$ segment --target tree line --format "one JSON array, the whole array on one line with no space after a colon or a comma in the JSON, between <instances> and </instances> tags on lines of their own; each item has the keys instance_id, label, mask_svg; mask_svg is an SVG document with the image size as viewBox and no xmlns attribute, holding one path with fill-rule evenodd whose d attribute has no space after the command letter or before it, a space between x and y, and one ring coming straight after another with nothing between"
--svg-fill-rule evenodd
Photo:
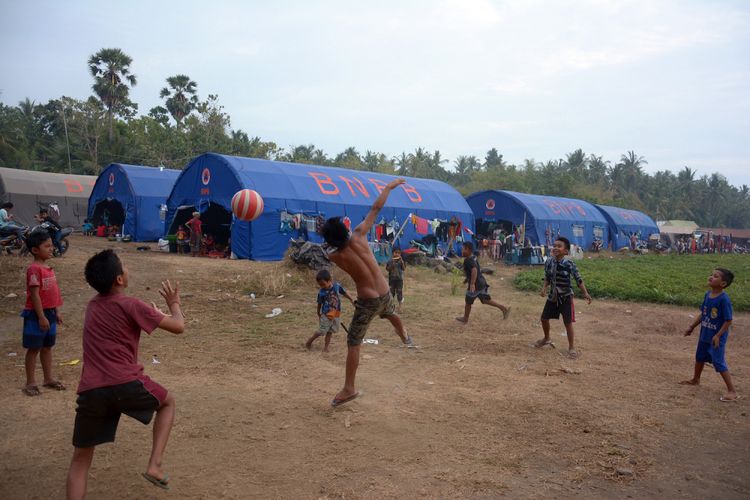
<instances>
[{"instance_id":1,"label":"tree line","mask_svg":"<svg viewBox=\"0 0 750 500\"><path fill-rule=\"evenodd\" d=\"M490 149L483 158L464 154L451 162L436 151L420 148L394 156L368 150L363 153L352 147L332 156L312 144L293 145L287 148L232 127L230 118L215 93L199 99L198 84L186 75L169 76L159 94L164 103L142 114L130 97L130 90L139 82L131 70L132 59L119 48L106 48L92 55L87 62L92 79L93 94L85 101L64 96L41 104L27 98L14 106L0 103L0 166L15 168L97 175L107 164L114 162L181 168L197 155L208 151L232 155L338 167L441 180L454 186L464 195L484 189L500 189L584 199L588 201L645 211L655 219L690 219L702 226L740 228L750 227L750 193L747 185L732 186L721 173L698 176L696 171L686 166L677 173L665 170L650 174L644 171L647 160L633 151L627 151L614 161L577 149L558 159L542 162L527 158L522 164L508 163L497 148Z\"/></svg>"}]
</instances>

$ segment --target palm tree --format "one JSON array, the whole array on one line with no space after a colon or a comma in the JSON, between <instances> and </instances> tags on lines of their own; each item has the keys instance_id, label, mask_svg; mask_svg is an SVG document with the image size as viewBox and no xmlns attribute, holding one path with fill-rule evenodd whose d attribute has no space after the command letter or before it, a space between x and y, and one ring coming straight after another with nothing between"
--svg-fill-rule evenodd
<instances>
[{"instance_id":1,"label":"palm tree","mask_svg":"<svg viewBox=\"0 0 750 500\"><path fill-rule=\"evenodd\" d=\"M632 150L621 156L620 161L615 167L619 175L612 177L619 177L624 187L627 191L634 192L637 188L638 184L644 173L642 167L642 166L648 163L643 156L639 156Z\"/></svg>"},{"instance_id":2,"label":"palm tree","mask_svg":"<svg viewBox=\"0 0 750 500\"><path fill-rule=\"evenodd\" d=\"M588 178L590 182L597 183L604 181L606 178L609 162L608 160L604 160L602 156L598 156L591 154L588 159Z\"/></svg>"},{"instance_id":3,"label":"palm tree","mask_svg":"<svg viewBox=\"0 0 750 500\"><path fill-rule=\"evenodd\" d=\"M106 108L109 122L109 139L112 140L112 130L113 114L119 111L119 107L128 102L129 89L137 83L136 76L130 73L130 65L133 60L120 49L114 48L101 49L101 50L89 58L88 63L90 71L95 80L92 88Z\"/></svg>"},{"instance_id":4,"label":"palm tree","mask_svg":"<svg viewBox=\"0 0 750 500\"><path fill-rule=\"evenodd\" d=\"M411 168L410 166L413 159L413 155L403 152L398 156L393 158L393 161L398 167L395 173L400 176L404 176L408 174Z\"/></svg>"},{"instance_id":5,"label":"palm tree","mask_svg":"<svg viewBox=\"0 0 750 500\"><path fill-rule=\"evenodd\" d=\"M579 148L573 152L566 155L566 159L564 163L570 173L571 173L580 179L582 177L586 167L587 159L585 153Z\"/></svg>"},{"instance_id":6,"label":"palm tree","mask_svg":"<svg viewBox=\"0 0 750 500\"><path fill-rule=\"evenodd\" d=\"M184 118L191 113L198 103L198 98L196 94L197 83L193 81L186 75L177 75L166 78L168 87L163 88L160 93L160 98L166 98L166 106L178 126L180 126Z\"/></svg>"}]
</instances>

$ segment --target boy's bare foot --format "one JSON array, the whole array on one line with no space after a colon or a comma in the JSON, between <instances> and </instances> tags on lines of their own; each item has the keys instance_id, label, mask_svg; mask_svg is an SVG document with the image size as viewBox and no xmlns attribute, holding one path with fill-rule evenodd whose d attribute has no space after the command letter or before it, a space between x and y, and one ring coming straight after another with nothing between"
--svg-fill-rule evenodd
<instances>
[{"instance_id":1,"label":"boy's bare foot","mask_svg":"<svg viewBox=\"0 0 750 500\"><path fill-rule=\"evenodd\" d=\"M509 305L503 312L503 320L507 320L507 319L509 316L511 311L511 307Z\"/></svg>"},{"instance_id":2,"label":"boy's bare foot","mask_svg":"<svg viewBox=\"0 0 750 500\"><path fill-rule=\"evenodd\" d=\"M322 351L322 352L327 353L329 352L329 349L328 348L324 348Z\"/></svg>"},{"instance_id":3,"label":"boy's bare foot","mask_svg":"<svg viewBox=\"0 0 750 500\"><path fill-rule=\"evenodd\" d=\"M546 345L553 345L551 339L547 338L543 338L536 341L534 345L536 348L540 348Z\"/></svg>"},{"instance_id":4,"label":"boy's bare foot","mask_svg":"<svg viewBox=\"0 0 750 500\"><path fill-rule=\"evenodd\" d=\"M464 317L455 317L456 321L461 322L459 323L466 324L468 322Z\"/></svg>"},{"instance_id":5,"label":"boy's bare foot","mask_svg":"<svg viewBox=\"0 0 750 500\"><path fill-rule=\"evenodd\" d=\"M699 385L699 380L691 379L690 380L686 380L682 381L679 382L680 385L690 385L695 386Z\"/></svg>"}]
</instances>

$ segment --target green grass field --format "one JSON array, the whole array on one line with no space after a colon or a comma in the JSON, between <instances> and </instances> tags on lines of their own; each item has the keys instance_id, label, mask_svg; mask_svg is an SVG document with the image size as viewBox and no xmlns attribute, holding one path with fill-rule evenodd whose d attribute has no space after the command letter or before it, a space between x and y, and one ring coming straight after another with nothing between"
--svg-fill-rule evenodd
<instances>
[{"instance_id":1,"label":"green grass field","mask_svg":"<svg viewBox=\"0 0 750 500\"><path fill-rule=\"evenodd\" d=\"M735 311L750 311L750 255L704 255L698 256L676 255L664 256L646 255L640 256L584 259L576 263L592 297L607 298L644 302L674 304L698 308L707 289L707 279L712 270L717 267L729 268L735 275L735 280L727 290ZM514 278L514 285L521 290L538 291L541 287L544 270L540 267L521 272Z\"/></svg>"}]
</instances>

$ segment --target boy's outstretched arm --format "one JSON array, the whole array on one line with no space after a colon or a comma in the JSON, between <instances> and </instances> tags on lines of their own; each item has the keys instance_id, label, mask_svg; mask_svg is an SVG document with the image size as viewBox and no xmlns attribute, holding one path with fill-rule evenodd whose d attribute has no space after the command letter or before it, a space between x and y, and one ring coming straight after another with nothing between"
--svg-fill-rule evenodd
<instances>
[{"instance_id":1,"label":"boy's outstretched arm","mask_svg":"<svg viewBox=\"0 0 750 500\"><path fill-rule=\"evenodd\" d=\"M366 235L372 226L374 224L378 214L385 204L392 190L406 182L404 179L395 179L385 186L385 187L373 204L366 218L355 228L353 232L362 235Z\"/></svg>"},{"instance_id":2,"label":"boy's outstretched arm","mask_svg":"<svg viewBox=\"0 0 750 500\"><path fill-rule=\"evenodd\" d=\"M178 289L179 285L177 282L173 288L171 284L168 279L166 282L162 282L162 289L158 291L165 300L170 311L171 315L166 315L161 321L157 327L176 334L180 334L184 332L184 317L181 311L179 293Z\"/></svg>"}]
</instances>

